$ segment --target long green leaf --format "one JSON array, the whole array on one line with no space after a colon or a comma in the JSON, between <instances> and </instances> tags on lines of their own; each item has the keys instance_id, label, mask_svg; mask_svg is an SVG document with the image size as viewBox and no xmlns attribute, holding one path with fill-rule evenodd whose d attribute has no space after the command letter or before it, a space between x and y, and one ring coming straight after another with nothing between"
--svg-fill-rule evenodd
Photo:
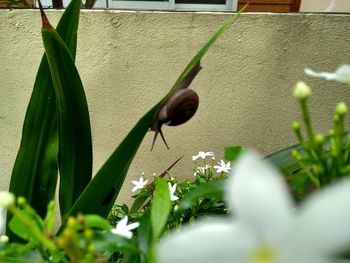
<instances>
[{"instance_id":1,"label":"long green leaf","mask_svg":"<svg viewBox=\"0 0 350 263\"><path fill-rule=\"evenodd\" d=\"M130 165L144 137L151 125L155 114L158 110L160 105L175 91L178 86L186 77L193 68L199 64L201 59L222 33L232 25L236 20L240 13L237 14L228 19L226 23L220 28L204 46L192 59L181 74L168 94L142 117L117 148L94 177L77 201L70 212L71 215L75 215L80 212L85 213L94 213L106 217L112 207L124 181Z\"/></svg>"},{"instance_id":2,"label":"long green leaf","mask_svg":"<svg viewBox=\"0 0 350 263\"><path fill-rule=\"evenodd\" d=\"M57 113L55 97L51 75L45 53L39 67L30 101L27 110L24 122L20 147L16 159L12 174L9 190L17 196L24 196L40 215L45 216L47 205L54 197L57 181L58 165L57 167L58 144L57 119ZM74 59L76 52L77 32L81 2L81 0L73 0L65 11L57 26L57 31L68 46Z\"/></svg>"},{"instance_id":3,"label":"long green leaf","mask_svg":"<svg viewBox=\"0 0 350 263\"><path fill-rule=\"evenodd\" d=\"M151 221L153 233L153 239L156 240L159 238L166 224L168 216L170 212L171 207L171 203L169 189L166 181L160 178L156 178L156 187L155 189L151 207Z\"/></svg>"},{"instance_id":4,"label":"long green leaf","mask_svg":"<svg viewBox=\"0 0 350 263\"><path fill-rule=\"evenodd\" d=\"M300 166L292 155L292 151L295 150L301 151L302 149L301 145L297 144L277 151L270 154L265 157L267 160L271 162L280 170L286 175L291 175L296 173L300 171L301 167Z\"/></svg>"},{"instance_id":5,"label":"long green leaf","mask_svg":"<svg viewBox=\"0 0 350 263\"><path fill-rule=\"evenodd\" d=\"M49 23L43 11L42 12L43 21L42 36L44 45L54 86L58 111L59 151L60 188L59 195L61 217L65 216L83 190L91 180L92 168L92 146L90 122L87 103L81 80L73 59L69 50L59 35Z\"/></svg>"}]
</instances>

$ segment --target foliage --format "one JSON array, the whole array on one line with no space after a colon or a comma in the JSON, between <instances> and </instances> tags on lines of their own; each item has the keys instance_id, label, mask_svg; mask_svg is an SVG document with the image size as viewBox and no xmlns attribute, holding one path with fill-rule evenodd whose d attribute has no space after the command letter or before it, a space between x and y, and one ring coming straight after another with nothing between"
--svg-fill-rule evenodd
<instances>
[{"instance_id":1,"label":"foliage","mask_svg":"<svg viewBox=\"0 0 350 263\"><path fill-rule=\"evenodd\" d=\"M198 72L201 59L222 33L236 21L239 13L229 18L226 22L197 53L185 68L168 93L141 118L92 179L92 150L90 120L86 99L82 83L74 62L76 50L77 33L81 0L72 0L62 17L57 27L57 31L51 26L43 10L41 12L43 24L42 29L42 36L45 52L35 82L33 92L27 111L24 123L21 144L14 167L9 190L17 196L23 196L41 216L45 215L47 204L54 196L59 172L59 204L62 223L66 221L69 216L75 216L79 213L100 215L106 218L118 195L127 173L129 167L147 131L151 128L155 117L160 109L171 95L180 87L187 87Z\"/></svg>"},{"instance_id":2,"label":"foliage","mask_svg":"<svg viewBox=\"0 0 350 263\"><path fill-rule=\"evenodd\" d=\"M51 26L42 8L42 35L45 51L36 79L24 122L21 145L14 166L9 193L0 192L0 214L4 214L6 208L10 216L7 223L9 238L5 235L0 236L0 262L88 262L160 263L159 252L170 251L176 256L170 245L163 251L164 243L187 246L186 251L191 262L192 252L187 243L175 241L182 234L200 243L202 237L210 233L212 224L222 230L237 231L232 222L227 229L222 220L237 217L244 221L237 229L253 228L240 241L245 240L258 229L259 245L247 253L252 262L291 262L275 258L274 249L264 237L266 233L276 234L280 239L279 227L294 224L292 202L283 185L287 181L295 199L301 202L300 229L321 217L321 211L332 211L329 218L337 232L348 226L347 204L340 201L348 197L347 182L331 188L323 196L315 198L303 208L304 198L310 191L327 186L350 174L350 137L346 131L344 121L348 109L344 103L337 104L333 119L334 127L326 136L314 133L307 102L312 90L304 83L300 82L295 86L294 95L300 104L306 135L304 137L300 122L293 122L292 127L300 143L265 157L283 173L283 177L265 162L252 157L240 146L226 147L224 160L217 161L213 152L200 152L192 157L194 180L188 179L181 181L171 175L170 170L182 157L177 160L165 171L149 183L142 176L139 181L133 181L133 191L141 190L134 197L133 206L113 205L125 180L128 169L147 131L152 128L156 117L170 96L180 87L189 86L201 67L200 61L219 36L235 22L239 13L229 19L196 54L180 75L168 93L141 118L92 179L92 149L89 113L82 82L74 62L81 0L73 0L62 16L56 30ZM330 250L324 253L314 249L308 258L308 244L302 247L293 246L293 241L288 240L288 261L295 247L305 250L299 262L328 258L345 247L338 245L349 240L347 236L336 241L337 235L327 230L332 239L323 238L320 247ZM307 69L314 76L323 76L349 84L350 74L344 66L338 73L317 73ZM60 173L59 204L62 223L59 227L55 224L56 204L52 201ZM221 254L220 236L215 235L219 255L237 256L229 249ZM213 221L209 225L196 223L209 218ZM233 242L231 232L224 231L223 235ZM231 162L235 162L231 178L227 178L231 170ZM202 260L207 261L214 255L208 249L209 257ZM318 236L320 224L316 224L317 233L309 232ZM187 229L195 229L194 233L188 235ZM274 208L280 218L275 221ZM298 237L308 238L303 232ZM224 247L229 247L231 242L226 242ZM179 257L170 259L176 263ZM0 221L0 230L4 222ZM199 250L204 249L193 244ZM15 236L21 239L18 243Z\"/></svg>"}]
</instances>

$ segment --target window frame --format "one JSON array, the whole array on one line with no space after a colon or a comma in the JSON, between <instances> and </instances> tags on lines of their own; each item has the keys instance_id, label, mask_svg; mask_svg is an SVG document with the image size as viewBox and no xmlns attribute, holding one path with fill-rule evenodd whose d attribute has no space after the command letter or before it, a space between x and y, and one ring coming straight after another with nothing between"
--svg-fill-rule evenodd
<instances>
[{"instance_id":1,"label":"window frame","mask_svg":"<svg viewBox=\"0 0 350 263\"><path fill-rule=\"evenodd\" d=\"M123 9L146 10L155 10L178 11L237 11L237 0L226 0L226 5L212 4L183 4L185 3L177 4L176 5L175 0L163 1L140 1L118 0L108 0L108 8L117 9Z\"/></svg>"},{"instance_id":2,"label":"window frame","mask_svg":"<svg viewBox=\"0 0 350 263\"><path fill-rule=\"evenodd\" d=\"M99 0L93 8L102 9L107 8L105 9L140 10L152 10L175 11L230 11L237 11L238 0L226 0L226 4L221 5L219 4L185 4L187 3L176 4L175 0L163 1L150 1L144 0L138 1L130 0L105 0L105 5L104 7L103 0ZM52 7L52 0L41 0L44 7ZM65 8L70 0L63 0Z\"/></svg>"}]
</instances>

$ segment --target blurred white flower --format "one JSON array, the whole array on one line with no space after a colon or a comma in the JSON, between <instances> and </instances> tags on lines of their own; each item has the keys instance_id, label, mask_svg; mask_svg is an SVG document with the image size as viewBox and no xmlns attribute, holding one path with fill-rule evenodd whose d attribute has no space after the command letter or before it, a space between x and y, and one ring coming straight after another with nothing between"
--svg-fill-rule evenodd
<instances>
[{"instance_id":1,"label":"blurred white flower","mask_svg":"<svg viewBox=\"0 0 350 263\"><path fill-rule=\"evenodd\" d=\"M140 189L143 189L144 187L148 182L148 180L146 180L144 181L143 177L139 177L141 178L137 181L135 180L132 181L132 184L134 184L134 186L132 190L132 192L134 192Z\"/></svg>"},{"instance_id":2,"label":"blurred white flower","mask_svg":"<svg viewBox=\"0 0 350 263\"><path fill-rule=\"evenodd\" d=\"M211 165L207 165L209 164L206 165L201 167L202 166L197 167L196 171L194 172L194 176L201 175L202 173L202 175L206 173L206 169L207 170L211 168Z\"/></svg>"},{"instance_id":3,"label":"blurred white flower","mask_svg":"<svg viewBox=\"0 0 350 263\"><path fill-rule=\"evenodd\" d=\"M199 153L197 155L193 156L192 155L192 160L195 161L199 158L204 159L207 157L212 156L214 156L214 153L212 152L207 152L199 151Z\"/></svg>"},{"instance_id":4,"label":"blurred white flower","mask_svg":"<svg viewBox=\"0 0 350 263\"><path fill-rule=\"evenodd\" d=\"M158 263L180 263L184 262L199 263L210 263L214 262L227 263L235 262L240 263L329 263L334 255L348 248L350 244L350 193L350 180L346 179L337 184L319 191L303 203L298 210L294 208L288 189L282 176L269 164L254 153L248 152L240 158L233 169L232 173L227 182L226 197L228 205L233 211L233 215L204 220L198 223L183 227L180 231L171 233L159 242L157 253Z\"/></svg>"},{"instance_id":5,"label":"blurred white flower","mask_svg":"<svg viewBox=\"0 0 350 263\"><path fill-rule=\"evenodd\" d=\"M7 243L9 241L9 237L6 235L1 235L0 238L0 243Z\"/></svg>"},{"instance_id":6,"label":"blurred white flower","mask_svg":"<svg viewBox=\"0 0 350 263\"><path fill-rule=\"evenodd\" d=\"M4 207L0 207L0 235L5 234L6 220L6 209Z\"/></svg>"},{"instance_id":7,"label":"blurred white flower","mask_svg":"<svg viewBox=\"0 0 350 263\"><path fill-rule=\"evenodd\" d=\"M170 184L172 183L168 182L168 186L170 195L170 199L171 201L175 201L179 199L180 198L175 195L177 185L176 183L173 185Z\"/></svg>"},{"instance_id":8,"label":"blurred white flower","mask_svg":"<svg viewBox=\"0 0 350 263\"><path fill-rule=\"evenodd\" d=\"M335 72L316 72L309 68L305 68L304 71L304 73L310 76L314 77L323 78L327 80L331 80L338 81L338 82L350 84L350 65L344 64L345 65L341 65Z\"/></svg>"},{"instance_id":9,"label":"blurred white flower","mask_svg":"<svg viewBox=\"0 0 350 263\"><path fill-rule=\"evenodd\" d=\"M122 236L131 240L133 233L130 231L140 226L138 222L132 223L128 225L128 217L126 216L118 222L115 228L114 228L110 231L114 234Z\"/></svg>"},{"instance_id":10,"label":"blurred white flower","mask_svg":"<svg viewBox=\"0 0 350 263\"><path fill-rule=\"evenodd\" d=\"M231 165L230 162L225 163L222 159L218 164L219 165L215 165L214 168L215 168L217 173L221 173L224 172L228 173L231 169Z\"/></svg>"},{"instance_id":11,"label":"blurred white flower","mask_svg":"<svg viewBox=\"0 0 350 263\"><path fill-rule=\"evenodd\" d=\"M7 191L0 191L0 207L4 207L6 208L10 206L15 204L15 198L14 194L11 193Z\"/></svg>"},{"instance_id":12,"label":"blurred white flower","mask_svg":"<svg viewBox=\"0 0 350 263\"><path fill-rule=\"evenodd\" d=\"M6 222L6 213L7 209L6 208L10 206L15 204L16 200L15 195L7 191L0 191L0 235L5 234Z\"/></svg>"}]
</instances>

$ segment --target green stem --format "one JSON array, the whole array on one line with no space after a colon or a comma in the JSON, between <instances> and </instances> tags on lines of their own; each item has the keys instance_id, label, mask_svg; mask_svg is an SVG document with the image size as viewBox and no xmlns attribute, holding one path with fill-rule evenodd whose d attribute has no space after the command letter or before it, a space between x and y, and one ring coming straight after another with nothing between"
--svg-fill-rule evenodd
<instances>
[{"instance_id":1,"label":"green stem","mask_svg":"<svg viewBox=\"0 0 350 263\"><path fill-rule=\"evenodd\" d=\"M301 107L303 118L305 125L307 133L307 134L312 145L314 144L314 133L312 127L310 115L308 110L306 100L301 100L300 103L301 103Z\"/></svg>"}]
</instances>

